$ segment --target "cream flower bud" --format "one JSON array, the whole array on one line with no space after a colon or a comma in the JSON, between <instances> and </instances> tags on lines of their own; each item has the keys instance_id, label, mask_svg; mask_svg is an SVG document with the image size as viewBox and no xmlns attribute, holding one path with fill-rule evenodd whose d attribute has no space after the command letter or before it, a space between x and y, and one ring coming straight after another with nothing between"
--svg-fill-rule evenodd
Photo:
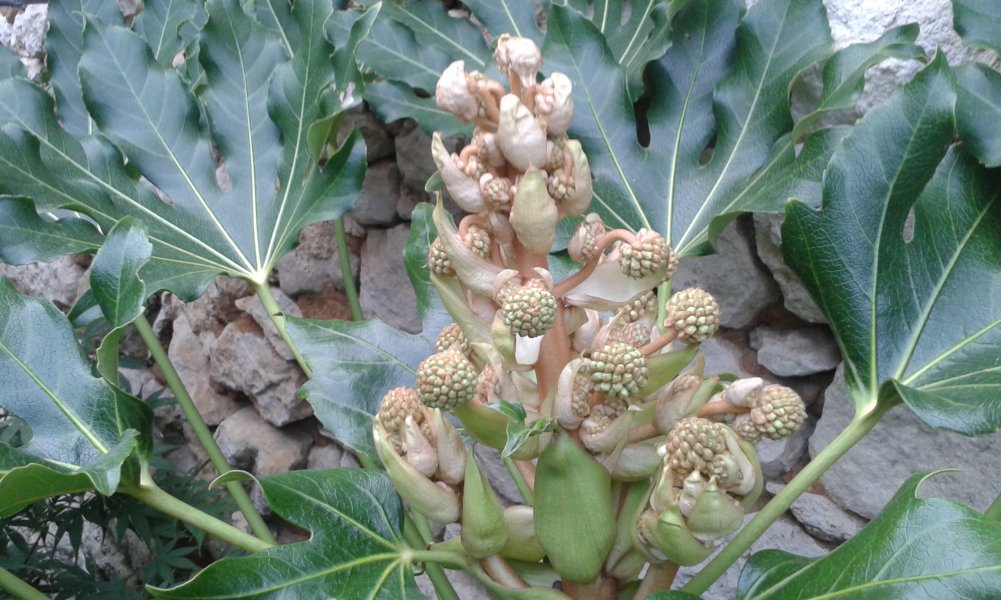
<instances>
[{"instance_id":1,"label":"cream flower bud","mask_svg":"<svg viewBox=\"0 0 1001 600\"><path fill-rule=\"evenodd\" d=\"M587 366L588 358L575 358L565 365L558 379L556 395L554 401L554 415L562 427L572 429L579 427L581 423L591 412L589 398L593 388Z\"/></svg>"},{"instance_id":2,"label":"cream flower bud","mask_svg":"<svg viewBox=\"0 0 1001 600\"><path fill-rule=\"evenodd\" d=\"M592 197L592 190L593 182L588 160L579 141L575 140L568 140L565 145L573 164L572 163L573 185L569 187L572 190L565 199L561 202L560 207L564 212L570 215L579 215L584 213L590 205Z\"/></svg>"},{"instance_id":3,"label":"cream flower bud","mask_svg":"<svg viewBox=\"0 0 1001 600\"><path fill-rule=\"evenodd\" d=\"M497 47L494 53L494 58L499 69L503 72L511 71L517 76L522 87L526 88L535 83L537 73L542 65L541 50L530 38L519 37L503 34L498 38Z\"/></svg>"},{"instance_id":4,"label":"cream flower bud","mask_svg":"<svg viewBox=\"0 0 1001 600\"><path fill-rule=\"evenodd\" d=\"M457 485L463 481L466 464L466 452L461 435L453 424L445 417L440 409L430 409L429 421L434 432L438 459L438 468L435 474L435 479L453 485Z\"/></svg>"},{"instance_id":5,"label":"cream flower bud","mask_svg":"<svg viewBox=\"0 0 1001 600\"><path fill-rule=\"evenodd\" d=\"M504 168L507 162L497 142L497 138L494 133L486 132L478 128L474 132L471 143L475 146L478 155L482 161L491 167L499 170Z\"/></svg>"},{"instance_id":6,"label":"cream flower bud","mask_svg":"<svg viewBox=\"0 0 1001 600\"><path fill-rule=\"evenodd\" d=\"M574 109L572 94L572 82L565 74L554 71L549 78L545 79L539 87L536 97L536 104L537 110L543 118L546 124L549 136L553 137L561 135L567 131L572 120Z\"/></svg>"},{"instance_id":7,"label":"cream flower bud","mask_svg":"<svg viewBox=\"0 0 1001 600\"><path fill-rule=\"evenodd\" d=\"M446 68L437 82L435 95L436 103L440 108L453 114L463 121L473 121L479 114L479 100L470 90L468 75L464 69L464 61L459 60L452 63Z\"/></svg>"},{"instance_id":8,"label":"cream flower bud","mask_svg":"<svg viewBox=\"0 0 1001 600\"><path fill-rule=\"evenodd\" d=\"M417 471L411 464L399 457L387 439L385 431L379 422L375 422L373 428L373 437L376 448L394 488L409 506L425 516L434 523L445 524L456 522L461 514L459 498L454 492L442 484L435 483Z\"/></svg>"},{"instance_id":9,"label":"cream flower bud","mask_svg":"<svg viewBox=\"0 0 1001 600\"><path fill-rule=\"evenodd\" d=\"M513 201L509 220L519 241L532 254L546 254L551 250L555 237L555 231L559 216L555 203L547 192L545 180L539 170L532 168L521 178Z\"/></svg>"},{"instance_id":10,"label":"cream flower bud","mask_svg":"<svg viewBox=\"0 0 1001 600\"><path fill-rule=\"evenodd\" d=\"M542 167L548 162L547 137L545 128L515 94L507 94L500 100L500 115L496 137L498 145L508 162L520 171L527 171L531 166Z\"/></svg>"},{"instance_id":11,"label":"cream flower bud","mask_svg":"<svg viewBox=\"0 0 1001 600\"><path fill-rule=\"evenodd\" d=\"M484 173L480 178L478 183L480 192L484 201L485 206L492 210L507 209L511 202L512 198L512 186L511 182L508 178L495 176L491 173Z\"/></svg>"},{"instance_id":12,"label":"cream flower bud","mask_svg":"<svg viewBox=\"0 0 1001 600\"><path fill-rule=\"evenodd\" d=\"M405 452L405 460L421 474L428 477L434 475L438 468L438 459L437 452L431 441L424 434L412 416L407 416L402 431L402 445Z\"/></svg>"},{"instance_id":13,"label":"cream flower bud","mask_svg":"<svg viewBox=\"0 0 1001 600\"><path fill-rule=\"evenodd\" d=\"M454 201L464 210L471 213L483 212L485 205L479 182L475 179L471 178L455 160L445 147L440 133L435 132L432 139L432 157L438 169L447 190Z\"/></svg>"}]
</instances>

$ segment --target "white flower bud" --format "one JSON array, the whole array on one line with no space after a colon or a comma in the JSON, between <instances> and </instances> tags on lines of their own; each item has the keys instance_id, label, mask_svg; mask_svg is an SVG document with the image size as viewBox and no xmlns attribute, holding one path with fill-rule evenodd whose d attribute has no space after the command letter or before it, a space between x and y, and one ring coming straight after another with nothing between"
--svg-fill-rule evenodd
<instances>
[{"instance_id":1,"label":"white flower bud","mask_svg":"<svg viewBox=\"0 0 1001 600\"><path fill-rule=\"evenodd\" d=\"M470 91L469 76L464 70L464 61L459 60L450 64L442 74L437 83L435 96L437 105L444 110L450 112L463 121L472 121L479 115L479 99Z\"/></svg>"},{"instance_id":2,"label":"white flower bud","mask_svg":"<svg viewBox=\"0 0 1001 600\"><path fill-rule=\"evenodd\" d=\"M471 213L478 213L486 209L478 181L468 176L460 166L456 164L453 158L444 145L440 133L435 132L432 139L432 157L438 169L447 190L454 201L464 210Z\"/></svg>"},{"instance_id":3,"label":"white flower bud","mask_svg":"<svg viewBox=\"0 0 1001 600\"><path fill-rule=\"evenodd\" d=\"M498 67L502 72L513 71L518 78L521 85L525 88L535 83L537 73L542 65L541 51L535 43L529 38L511 36L503 33L498 39L497 47L494 53L494 57Z\"/></svg>"},{"instance_id":4,"label":"white flower bud","mask_svg":"<svg viewBox=\"0 0 1001 600\"><path fill-rule=\"evenodd\" d=\"M500 115L496 137L497 143L508 162L520 171L527 171L531 166L544 167L548 161L546 129L516 95L508 94L500 100Z\"/></svg>"},{"instance_id":5,"label":"white flower bud","mask_svg":"<svg viewBox=\"0 0 1001 600\"><path fill-rule=\"evenodd\" d=\"M572 81L565 75L558 72L553 72L550 77L543 81L537 94L536 106L538 111L545 121L549 136L554 137L564 134L568 129L572 120L574 109L574 105L572 97Z\"/></svg>"}]
</instances>

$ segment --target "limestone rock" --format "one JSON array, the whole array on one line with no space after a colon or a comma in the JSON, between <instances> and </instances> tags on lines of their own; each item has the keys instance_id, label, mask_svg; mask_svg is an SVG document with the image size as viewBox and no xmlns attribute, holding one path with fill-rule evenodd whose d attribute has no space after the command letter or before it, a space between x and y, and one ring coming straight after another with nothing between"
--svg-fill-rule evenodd
<instances>
[{"instance_id":1,"label":"limestone rock","mask_svg":"<svg viewBox=\"0 0 1001 600\"><path fill-rule=\"evenodd\" d=\"M240 408L240 404L230 396L217 392L213 387L210 377L210 360L209 350L212 344L211 334L206 335L206 343L192 331L186 315L182 314L173 321L173 335L168 351L168 356L206 423L212 427Z\"/></svg>"},{"instance_id":2,"label":"limestone rock","mask_svg":"<svg viewBox=\"0 0 1001 600\"><path fill-rule=\"evenodd\" d=\"M362 256L360 301L365 316L378 318L390 325L415 333L421 331L421 324L417 314L416 297L404 266L402 254L409 236L409 226L404 224L388 229L370 229L362 250Z\"/></svg>"},{"instance_id":3,"label":"limestone rock","mask_svg":"<svg viewBox=\"0 0 1001 600\"><path fill-rule=\"evenodd\" d=\"M778 291L768 272L756 261L748 233L742 221L738 220L724 228L715 246L716 253L708 256L688 257L682 260L672 280L672 290L677 291L691 287L700 287L714 296L720 306L721 326L729 328L741 328L754 323L760 311L779 299Z\"/></svg>"},{"instance_id":4,"label":"limestone rock","mask_svg":"<svg viewBox=\"0 0 1001 600\"><path fill-rule=\"evenodd\" d=\"M395 150L394 141L387 131L385 125L369 112L361 108L357 108L345 112L336 136L337 143L341 144L353 129L361 132L365 142L367 151L367 160L369 164L394 156Z\"/></svg>"},{"instance_id":5,"label":"limestone rock","mask_svg":"<svg viewBox=\"0 0 1001 600\"><path fill-rule=\"evenodd\" d=\"M48 25L47 18L47 3L27 5L14 19L12 24L4 18L0 18L0 43L8 47L21 58L39 58L43 56L45 51L44 44Z\"/></svg>"},{"instance_id":6,"label":"limestone rock","mask_svg":"<svg viewBox=\"0 0 1001 600\"><path fill-rule=\"evenodd\" d=\"M813 323L826 323L826 318L810 294L792 270L785 263L780 246L782 215L766 214L754 214L756 248L758 256L771 272L773 278L780 288L785 308L805 321Z\"/></svg>"},{"instance_id":7,"label":"limestone rock","mask_svg":"<svg viewBox=\"0 0 1001 600\"><path fill-rule=\"evenodd\" d=\"M382 162L369 165L366 172L358 202L350 212L359 224L366 225L386 226L393 224L397 218L397 206L400 195L400 171L393 162Z\"/></svg>"},{"instance_id":8,"label":"limestone rock","mask_svg":"<svg viewBox=\"0 0 1001 600\"><path fill-rule=\"evenodd\" d=\"M701 352L705 358L705 375L710 375L722 373L733 373L740 377L750 377L765 374L757 371L752 351L743 347L727 337L720 335L715 335L700 345Z\"/></svg>"},{"instance_id":9,"label":"limestone rock","mask_svg":"<svg viewBox=\"0 0 1001 600\"><path fill-rule=\"evenodd\" d=\"M61 309L69 309L87 286L87 270L69 256L63 256L51 262L45 263L38 263L16 266L0 263L0 277L6 277L11 280L15 288L23 294L48 298Z\"/></svg>"},{"instance_id":10,"label":"limestone rock","mask_svg":"<svg viewBox=\"0 0 1001 600\"><path fill-rule=\"evenodd\" d=\"M799 497L790 508L792 515L809 534L822 541L839 544L849 539L858 533L866 525L865 521L842 509L824 495L807 492ZM767 491L776 495L784 486L774 483L766 484Z\"/></svg>"},{"instance_id":11,"label":"limestone rock","mask_svg":"<svg viewBox=\"0 0 1001 600\"><path fill-rule=\"evenodd\" d=\"M889 411L869 434L825 472L820 481L829 498L843 508L868 519L874 518L909 476L915 473L944 468L953 468L961 471L937 474L922 485L920 492L925 497L941 497L962 502L983 511L997 495L997 478L984 474L997 471L996 457L1001 456L1001 435L997 434L974 437L930 429L909 412L906 406L900 405ZM853 416L854 404L844 384L843 366L839 366L833 385L826 392L823 414L809 443L810 454L814 457L847 426Z\"/></svg>"},{"instance_id":12,"label":"limestone rock","mask_svg":"<svg viewBox=\"0 0 1001 600\"><path fill-rule=\"evenodd\" d=\"M431 156L431 138L413 123L408 123L395 140L396 162L399 168L403 185L419 191L424 190L425 184L437 168Z\"/></svg>"},{"instance_id":13,"label":"limestone rock","mask_svg":"<svg viewBox=\"0 0 1001 600\"><path fill-rule=\"evenodd\" d=\"M332 469L342 467L341 463L345 453L337 444L329 444L327 445L316 445L310 451L307 460L307 469L313 470L326 469Z\"/></svg>"},{"instance_id":14,"label":"limestone rock","mask_svg":"<svg viewBox=\"0 0 1001 600\"><path fill-rule=\"evenodd\" d=\"M238 299L235 304L239 309L250 315L263 331L267 340L278 354L287 361L294 360L294 356L288 345L282 338L271 318L256 295ZM272 288L272 293L283 314L295 317L302 317L302 313L294 301L279 290Z\"/></svg>"},{"instance_id":15,"label":"limestone rock","mask_svg":"<svg viewBox=\"0 0 1001 600\"><path fill-rule=\"evenodd\" d=\"M757 358L759 363L773 373L780 376L802 376L832 370L841 362L840 352L833 337L826 327L814 327L795 329L777 329L768 325L763 325L754 329L750 335L750 346L758 351Z\"/></svg>"},{"instance_id":16,"label":"limestone rock","mask_svg":"<svg viewBox=\"0 0 1001 600\"><path fill-rule=\"evenodd\" d=\"M285 472L300 468L304 465L313 439L306 431L295 425L280 429L261 418L253 407L245 407L227 418L218 426L214 435L222 452L233 468L245 470L259 477ZM252 496L259 511L268 512L266 503L261 496L258 488L254 488Z\"/></svg>"},{"instance_id":17,"label":"limestone rock","mask_svg":"<svg viewBox=\"0 0 1001 600\"><path fill-rule=\"evenodd\" d=\"M337 289L344 289L344 284L333 226L329 221L310 225L303 229L299 237L299 245L291 252L279 259L277 266L281 290L289 296L296 297L302 294L321 292L328 283L332 283ZM349 248L349 262L352 272L352 277L357 278L360 266L359 256Z\"/></svg>"},{"instance_id":18,"label":"limestone rock","mask_svg":"<svg viewBox=\"0 0 1001 600\"><path fill-rule=\"evenodd\" d=\"M204 294L195 300L183 305L183 311L187 315L192 331L199 334L208 331L218 334L225 324L239 318L241 312L236 306L236 300L252 294L250 287L246 282L241 279L222 277L218 277L209 284Z\"/></svg>"},{"instance_id":19,"label":"limestone rock","mask_svg":"<svg viewBox=\"0 0 1001 600\"><path fill-rule=\"evenodd\" d=\"M281 426L311 416L313 411L308 403L296 396L296 391L305 379L296 364L282 358L265 338L261 330L248 315L227 325L212 346L211 376L215 382L228 388L246 394L254 403L263 418L277 426Z\"/></svg>"}]
</instances>

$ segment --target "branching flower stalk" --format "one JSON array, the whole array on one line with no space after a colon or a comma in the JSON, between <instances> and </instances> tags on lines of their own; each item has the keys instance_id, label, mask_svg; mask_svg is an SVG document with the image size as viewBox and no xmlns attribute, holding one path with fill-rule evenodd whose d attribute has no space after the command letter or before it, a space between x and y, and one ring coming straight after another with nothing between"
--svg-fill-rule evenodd
<instances>
[{"instance_id":1,"label":"branching flower stalk","mask_svg":"<svg viewBox=\"0 0 1001 600\"><path fill-rule=\"evenodd\" d=\"M791 435L805 418L804 403L792 390L754 378L723 385L718 377L707 377L697 348L719 328L719 305L702 289L678 290L664 302L658 295L676 269L679 257L657 231L608 230L597 213L588 214L593 182L582 144L566 135L573 115L572 82L560 72L540 80L541 52L529 39L500 36L494 58L509 87L454 62L443 74L436 89L437 105L476 126L469 145L451 154L438 134L433 137L432 153L448 195L468 214L456 226L440 201L432 214L438 236L428 250L430 276L455 322L441 331L433 354L420 363L413 388L395 388L384 397L373 428L377 451L399 494L412 510L439 524L461 523L461 534L438 545L462 553L501 589L524 588L519 565L544 562L562 582L563 594L573 598L611 598L636 581L648 563L654 576L641 586L645 593L670 587L677 566L698 564L710 555L715 541L737 530L764 485L752 443ZM475 455L466 448L449 412L473 441L502 450L524 477L526 505L502 507ZM549 261L558 223L568 216L581 220L567 250L580 270L555 282Z\"/></svg>"}]
</instances>

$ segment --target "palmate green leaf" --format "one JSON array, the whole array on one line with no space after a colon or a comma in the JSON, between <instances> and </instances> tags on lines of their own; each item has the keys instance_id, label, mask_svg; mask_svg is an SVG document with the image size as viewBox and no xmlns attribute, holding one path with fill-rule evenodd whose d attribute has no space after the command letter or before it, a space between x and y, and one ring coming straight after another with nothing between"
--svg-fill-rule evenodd
<instances>
[{"instance_id":1,"label":"palmate green leaf","mask_svg":"<svg viewBox=\"0 0 1001 600\"><path fill-rule=\"evenodd\" d=\"M289 472L260 479L262 489L272 509L288 521L311 532L309 541L272 548L247 557L224 558L212 564L187 583L171 589L147 588L152 596L159 599L246 599L313 598L406 600L423 597L415 585L410 566L409 549L402 539L402 505L388 478L381 473L360 469L338 469L334 470Z\"/></svg>"},{"instance_id":2,"label":"palmate green leaf","mask_svg":"<svg viewBox=\"0 0 1001 600\"><path fill-rule=\"evenodd\" d=\"M199 3L188 0L163 0L165 1L144 3L142 12L136 16L133 25L133 30L144 39L149 47L156 62L164 67L170 67L177 53L183 51L187 41L181 35L182 27L199 18L203 8Z\"/></svg>"},{"instance_id":3,"label":"palmate green leaf","mask_svg":"<svg viewBox=\"0 0 1001 600\"><path fill-rule=\"evenodd\" d=\"M450 319L442 308L432 287L426 261L428 244L435 238L430 205L422 204L415 209L412 218L410 239L405 249L404 261L417 297L419 316L423 324L423 332L417 335L404 332L375 319L358 322L288 318L287 325L290 336L305 358L314 375L298 392L311 404L317 418L341 443L356 452L368 456L375 464L379 463L372 440L372 420L385 393L396 387L413 387L418 364L434 352L434 340L440 330Z\"/></svg>"},{"instance_id":4,"label":"palmate green leaf","mask_svg":"<svg viewBox=\"0 0 1001 600\"><path fill-rule=\"evenodd\" d=\"M141 222L126 216L109 231L104 243L92 261L90 277L90 288L105 317L113 328L125 326L142 314L147 292L145 284L138 276L140 269L150 259L152 248Z\"/></svg>"},{"instance_id":5,"label":"palmate green leaf","mask_svg":"<svg viewBox=\"0 0 1001 600\"><path fill-rule=\"evenodd\" d=\"M151 443L151 411L145 404L92 375L88 364L82 357L69 322L50 302L18 294L9 282L0 282L0 353L0 406L27 422L33 430L29 443L16 448L0 444L0 515L8 515L37 500L54 495L94 489L107 496L115 491L123 477L123 462L136 452L141 460L148 459Z\"/></svg>"},{"instance_id":6,"label":"palmate green leaf","mask_svg":"<svg viewBox=\"0 0 1001 600\"><path fill-rule=\"evenodd\" d=\"M967 144L966 148L984 165L990 167L1001 166L1001 74L982 64L972 63L957 68L957 89L956 112L957 129L960 136ZM997 24L1001 28L1001 19Z\"/></svg>"},{"instance_id":7,"label":"palmate green leaf","mask_svg":"<svg viewBox=\"0 0 1001 600\"><path fill-rule=\"evenodd\" d=\"M216 274L229 274L257 284L264 282L278 258L296 242L299 231L309 223L338 217L355 202L364 170L364 148L358 136L351 136L322 166L308 148L307 135L312 124L321 118L319 95L331 82L330 48L321 32L331 10L328 2L301 1L291 11L286 3L268 4L276 18L266 26L256 21L233 0L207 3L208 21L198 37L198 59L206 78L196 99L178 73L160 66L142 37L125 29L88 20L79 67L87 109L104 136L78 140L60 129L46 91L20 80L0 80L0 92L6 100L0 108L0 163L5 173L0 192L32 197L41 209L72 207L92 217L105 231L127 215L144 222L154 249L142 275L150 290L167 288L187 299L196 297ZM136 177L137 173L156 186L157 190ZM223 166L217 179L217 157ZM210 129L201 118L203 109Z\"/></svg>"},{"instance_id":8,"label":"palmate green leaf","mask_svg":"<svg viewBox=\"0 0 1001 600\"><path fill-rule=\"evenodd\" d=\"M992 600L1001 597L1001 525L965 506L947 500L919 498L917 492L920 483L930 475L911 476L880 515L853 538L822 558L808 559L776 550L766 550L751 557L740 575L736 600L799 599L817 598L903 600Z\"/></svg>"},{"instance_id":9,"label":"palmate green leaf","mask_svg":"<svg viewBox=\"0 0 1001 600\"><path fill-rule=\"evenodd\" d=\"M68 214L59 219L54 215L40 216L35 210L32 202L25 198L0 197L0 260L8 264L17 265L50 261L67 254L96 251L102 243L103 237L92 224L84 220Z\"/></svg>"},{"instance_id":10,"label":"palmate green leaf","mask_svg":"<svg viewBox=\"0 0 1001 600\"><path fill-rule=\"evenodd\" d=\"M366 85L364 96L371 110L384 122L389 122L404 118L414 118L426 131L440 131L444 136L469 135L472 130L471 125L459 122L452 114L438 108L433 98L424 98L417 95L408 86L387 80Z\"/></svg>"},{"instance_id":11,"label":"palmate green leaf","mask_svg":"<svg viewBox=\"0 0 1001 600\"><path fill-rule=\"evenodd\" d=\"M677 15L672 28L685 32L658 62L649 65L647 75L652 87L647 115L650 143L645 149L637 140L637 125L629 99L627 79L593 25L574 11L555 7L550 12L544 53L548 67L567 73L574 82L575 118L569 135L582 141L595 177L593 206L611 227L650 228L663 232L681 255L704 252L711 223L720 216L751 210L778 210L786 198L773 198L765 205L752 202L744 191L757 180L774 177L774 172L788 168L794 159L792 140L787 140L780 160L768 160L778 140L792 128L788 98L789 87L798 72L831 54L830 35L823 6L820 2L762 1L742 15L744 3L733 0L688 3ZM711 142L711 155L704 156Z\"/></svg>"},{"instance_id":12,"label":"palmate green leaf","mask_svg":"<svg viewBox=\"0 0 1001 600\"><path fill-rule=\"evenodd\" d=\"M19 59L9 48L3 45L0 49L0 77L22 77L26 75L26 71Z\"/></svg>"},{"instance_id":13,"label":"palmate green leaf","mask_svg":"<svg viewBox=\"0 0 1001 600\"><path fill-rule=\"evenodd\" d=\"M788 207L783 232L784 258L805 283L826 314L846 359L846 380L861 411L871 410L877 402L904 401L926 424L967 434L989 433L1001 426L1001 371L996 362L1001 341L1001 240L1000 173L986 170L952 144L954 131L952 74L941 55L886 104L867 113L836 152L825 175L823 208L818 212L798 202Z\"/></svg>"},{"instance_id":14,"label":"palmate green leaf","mask_svg":"<svg viewBox=\"0 0 1001 600\"><path fill-rule=\"evenodd\" d=\"M83 32L85 19L108 24L122 24L124 19L117 3L100 0L68 0L64 2L53 3L49 8L48 15L49 27L45 37L46 55L46 66L59 109L59 117L64 129L75 136L93 134L93 124L84 106L77 75L78 64L83 50Z\"/></svg>"},{"instance_id":15,"label":"palmate green leaf","mask_svg":"<svg viewBox=\"0 0 1001 600\"><path fill-rule=\"evenodd\" d=\"M980 48L988 48L1001 52L1001 6L992 0L952 0L954 27L967 45Z\"/></svg>"}]
</instances>

